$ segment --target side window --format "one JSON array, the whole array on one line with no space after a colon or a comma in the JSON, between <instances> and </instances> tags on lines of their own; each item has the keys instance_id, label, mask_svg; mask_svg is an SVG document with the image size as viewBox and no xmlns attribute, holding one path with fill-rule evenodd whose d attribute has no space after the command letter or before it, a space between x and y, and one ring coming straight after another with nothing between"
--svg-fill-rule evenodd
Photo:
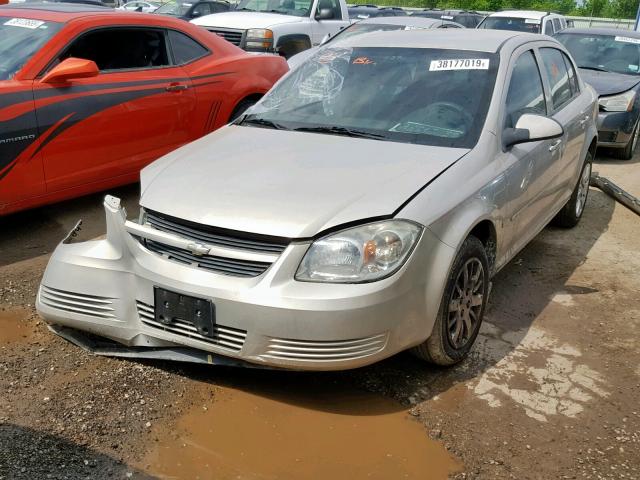
<instances>
[{"instance_id":1,"label":"side window","mask_svg":"<svg viewBox=\"0 0 640 480\"><path fill-rule=\"evenodd\" d=\"M320 11L322 9L328 9L332 10L333 14L333 20L339 20L342 18L342 14L339 0L319 0L317 8L317 11ZM390 13L392 14L386 13L384 14L393 16L396 14Z\"/></svg>"},{"instance_id":2,"label":"side window","mask_svg":"<svg viewBox=\"0 0 640 480\"><path fill-rule=\"evenodd\" d=\"M505 123L506 128L514 128L521 115L528 113L533 114L546 115L546 106L543 87L538 66L532 51L527 51L520 56L516 62L513 70L506 99L505 112L506 116Z\"/></svg>"},{"instance_id":3,"label":"side window","mask_svg":"<svg viewBox=\"0 0 640 480\"><path fill-rule=\"evenodd\" d=\"M100 71L106 71L160 67L170 65L166 47L165 36L163 30L134 28L105 28L86 33L74 41L58 58L58 62L70 57L80 58L95 61Z\"/></svg>"},{"instance_id":4,"label":"side window","mask_svg":"<svg viewBox=\"0 0 640 480\"><path fill-rule=\"evenodd\" d=\"M211 7L209 3L201 3L194 8L192 12L191 17L198 17L206 15L213 13L211 9Z\"/></svg>"},{"instance_id":5,"label":"side window","mask_svg":"<svg viewBox=\"0 0 640 480\"><path fill-rule=\"evenodd\" d=\"M562 52L562 56L564 60L566 68L567 68L569 81L571 88L573 96L579 95L579 85L577 75L573 65L569 58Z\"/></svg>"},{"instance_id":6,"label":"side window","mask_svg":"<svg viewBox=\"0 0 640 480\"><path fill-rule=\"evenodd\" d=\"M567 28L567 23L565 18L564 17L560 19L561 25L561 29L563 29Z\"/></svg>"},{"instance_id":7,"label":"side window","mask_svg":"<svg viewBox=\"0 0 640 480\"><path fill-rule=\"evenodd\" d=\"M553 35L554 32L553 31L552 21L548 19L545 22L544 28L544 32L542 32L546 35Z\"/></svg>"},{"instance_id":8,"label":"side window","mask_svg":"<svg viewBox=\"0 0 640 480\"><path fill-rule=\"evenodd\" d=\"M572 97L572 93L569 79L569 75L564 61L562 52L554 48L541 48L540 52L544 66L544 70L550 86L552 99L553 109L558 110L570 101Z\"/></svg>"},{"instance_id":9,"label":"side window","mask_svg":"<svg viewBox=\"0 0 640 480\"><path fill-rule=\"evenodd\" d=\"M190 37L183 33L173 30L169 30L169 37L173 54L174 60L177 65L183 65L208 54L208 50Z\"/></svg>"},{"instance_id":10,"label":"side window","mask_svg":"<svg viewBox=\"0 0 640 480\"><path fill-rule=\"evenodd\" d=\"M554 30L555 32L559 32L561 29L560 21L558 18L554 18L553 20L553 24Z\"/></svg>"}]
</instances>

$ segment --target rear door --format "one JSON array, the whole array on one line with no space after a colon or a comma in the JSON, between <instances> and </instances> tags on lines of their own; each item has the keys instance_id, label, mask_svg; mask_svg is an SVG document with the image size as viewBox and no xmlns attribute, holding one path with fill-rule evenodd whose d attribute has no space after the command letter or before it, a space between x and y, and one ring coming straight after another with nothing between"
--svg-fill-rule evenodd
<instances>
[{"instance_id":1,"label":"rear door","mask_svg":"<svg viewBox=\"0 0 640 480\"><path fill-rule=\"evenodd\" d=\"M543 167L548 166L551 155L549 149L553 141L543 140L515 145L504 152L502 156L508 183L508 195L509 201L503 215L505 222L504 248L508 257L522 248L536 232L534 223L535 217L534 206L535 200L547 179ZM515 52L511 62L511 74L503 103L503 128L514 128L522 114L533 114L546 116L548 112L543 83L537 59L533 50L525 48Z\"/></svg>"},{"instance_id":2,"label":"rear door","mask_svg":"<svg viewBox=\"0 0 640 480\"><path fill-rule=\"evenodd\" d=\"M41 147L47 190L51 192L123 176L135 176L143 166L194 138L192 121L196 108L196 97L190 80L182 67L174 65L168 43L168 33L165 29L130 26L92 29L75 38L54 60L49 68L69 57L83 58L95 61L101 71L97 77L74 80L66 85L48 85L38 82L34 85L40 129L52 131Z\"/></svg>"},{"instance_id":3,"label":"rear door","mask_svg":"<svg viewBox=\"0 0 640 480\"><path fill-rule=\"evenodd\" d=\"M558 49L550 47L539 48L539 53L544 65L543 76L547 84L553 109L553 118L559 122L565 130L565 135L562 140L561 156L554 166L554 182L549 200L549 208L558 208L565 203L575 186L577 175L582 163L582 149L585 139L587 122L591 115L589 98L585 93L580 91L576 72L572 62L565 53Z\"/></svg>"}]
</instances>

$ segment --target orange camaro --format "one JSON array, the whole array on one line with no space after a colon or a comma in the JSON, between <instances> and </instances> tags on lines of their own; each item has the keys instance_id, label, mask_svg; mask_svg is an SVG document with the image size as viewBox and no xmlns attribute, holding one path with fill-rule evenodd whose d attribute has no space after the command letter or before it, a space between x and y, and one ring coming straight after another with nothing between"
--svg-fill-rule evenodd
<instances>
[{"instance_id":1,"label":"orange camaro","mask_svg":"<svg viewBox=\"0 0 640 480\"><path fill-rule=\"evenodd\" d=\"M287 63L280 57L251 55L198 26L164 16L120 11L85 5L25 3L0 7L0 215L136 181L142 167L166 153L200 137L227 123L262 96L287 70Z\"/></svg>"}]
</instances>

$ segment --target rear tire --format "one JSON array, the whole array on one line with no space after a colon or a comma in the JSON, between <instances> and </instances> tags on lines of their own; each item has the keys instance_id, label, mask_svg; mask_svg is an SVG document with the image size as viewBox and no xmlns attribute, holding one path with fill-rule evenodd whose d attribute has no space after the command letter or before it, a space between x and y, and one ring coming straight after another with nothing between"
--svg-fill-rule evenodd
<instances>
[{"instance_id":1,"label":"rear tire","mask_svg":"<svg viewBox=\"0 0 640 480\"><path fill-rule=\"evenodd\" d=\"M244 99L238 103L232 112L229 121L230 124L232 122L242 115L245 111L256 103L257 103L257 100L246 98L248 99Z\"/></svg>"},{"instance_id":2,"label":"rear tire","mask_svg":"<svg viewBox=\"0 0 640 480\"><path fill-rule=\"evenodd\" d=\"M467 356L477 337L483 318L489 291L489 266L485 247L479 239L470 235L464 242L454 261L444 292L437 318L430 337L423 343L411 349L412 354L431 363L443 366L453 365L461 361Z\"/></svg>"},{"instance_id":3,"label":"rear tire","mask_svg":"<svg viewBox=\"0 0 640 480\"><path fill-rule=\"evenodd\" d=\"M578 182L569 200L552 221L553 225L563 228L573 228L578 224L583 213L587 201L589 190L589 186L592 168L592 163L593 157L590 150L587 155L579 177Z\"/></svg>"},{"instance_id":4,"label":"rear tire","mask_svg":"<svg viewBox=\"0 0 640 480\"><path fill-rule=\"evenodd\" d=\"M632 159L635 152L640 134L640 122L637 123L633 131L631 138L626 146L622 149L618 149L617 154L618 158L624 160L628 160Z\"/></svg>"}]
</instances>

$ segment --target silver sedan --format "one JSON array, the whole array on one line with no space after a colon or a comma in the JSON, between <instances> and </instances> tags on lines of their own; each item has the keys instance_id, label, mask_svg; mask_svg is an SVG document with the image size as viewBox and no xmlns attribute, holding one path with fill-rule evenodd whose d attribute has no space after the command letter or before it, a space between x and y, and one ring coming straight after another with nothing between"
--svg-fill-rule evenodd
<instances>
[{"instance_id":1,"label":"silver sedan","mask_svg":"<svg viewBox=\"0 0 640 480\"><path fill-rule=\"evenodd\" d=\"M456 363L467 355L476 339L487 303L491 278L551 221L562 227L574 227L583 215L596 140L597 96L582 80L563 46L550 38L516 32L467 30L432 33L425 31L376 32L347 39L337 47L324 49L285 77L258 104L237 121L162 158L144 170L141 176L141 211L138 221L128 220L117 198L106 198L107 234L104 239L78 243L71 236L56 248L44 275L37 299L37 308L56 333L99 353L168 358L219 363L225 360L264 366L322 370L351 368L369 364L409 348L421 358L444 366Z\"/></svg>"}]
</instances>

